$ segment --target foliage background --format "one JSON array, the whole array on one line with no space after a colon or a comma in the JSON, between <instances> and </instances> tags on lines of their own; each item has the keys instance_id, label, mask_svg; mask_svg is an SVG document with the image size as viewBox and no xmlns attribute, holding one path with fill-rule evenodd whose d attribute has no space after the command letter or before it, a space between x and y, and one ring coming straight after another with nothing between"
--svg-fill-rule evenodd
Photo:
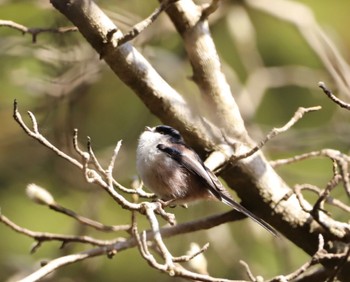
<instances>
[{"instance_id":1,"label":"foliage background","mask_svg":"<svg viewBox=\"0 0 350 282\"><path fill-rule=\"evenodd\" d=\"M25 185L33 182L48 189L59 203L108 224L129 223L129 214L121 211L105 193L85 183L81 173L26 136L12 118L13 100L17 99L22 114L29 110L35 114L44 135L56 145L68 152L73 152L71 142L73 128L79 128L79 139L84 145L87 136L91 136L96 155L107 162L117 141L124 139L115 174L122 184L128 186L135 175L135 148L138 136L145 126L159 123L131 91L122 84L78 33L60 35L47 33L39 35L37 43L33 44L29 34L23 36L16 30L0 27L0 200L1 212L20 225L33 230L63 233L86 233L105 238L113 238L114 234L98 234L91 229L79 226L72 220L34 204L25 195ZM240 104L247 125L253 138L259 140L273 127L283 125L299 106L322 105L323 110L306 117L290 131L269 143L264 150L271 160L327 147L349 151L349 114L336 108L318 89L317 82L323 79L332 89L333 83L321 62L293 25L251 8L246 8L256 30L258 50L266 66L300 65L310 68L316 80L309 85L284 85L268 89L253 115L245 114L246 103ZM267 277L292 271L308 259L306 255L284 239L277 240L250 222L244 221L218 227L211 230L166 240L175 254L184 254L192 241L202 245L209 241L212 245L206 254L210 274L218 277L245 278L243 269L237 262L241 259L247 261L255 273ZM198 90L188 78L191 72L181 41L164 15L133 42L171 85L190 99L198 95ZM101 257L66 267L51 277L55 281L116 281L138 281L146 277L155 281L166 281L172 279L149 268L135 249L117 255L112 259ZM19 272L28 273L42 261L67 253L83 250L86 246L70 245L61 250L58 243L46 243L33 255L28 254L32 241L0 224L0 281L15 280ZM236 88L235 79L244 84L248 76L230 29L230 12L241 5L245 7L244 1L223 1L224 7L211 20L211 30L234 93ZM329 1L304 0L298 1L311 9L320 25L335 44L345 60L349 61L350 39L348 13L350 4L347 0ZM29 27L54 27L70 25L47 1L11 1L1 0L0 19L11 20ZM157 5L157 1L98 1L99 5L125 30L151 13ZM308 182L323 187L331 174L331 162L317 159L293 165L277 170L290 185ZM227 209L216 203L201 203L186 210L176 209L177 221L184 221Z\"/></svg>"}]
</instances>

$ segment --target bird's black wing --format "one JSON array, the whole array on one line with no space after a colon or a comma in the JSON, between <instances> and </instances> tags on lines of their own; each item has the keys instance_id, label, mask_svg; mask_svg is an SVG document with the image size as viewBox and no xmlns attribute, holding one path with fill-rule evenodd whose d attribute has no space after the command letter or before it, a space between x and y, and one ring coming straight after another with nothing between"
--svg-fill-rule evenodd
<instances>
[{"instance_id":1,"label":"bird's black wing","mask_svg":"<svg viewBox=\"0 0 350 282\"><path fill-rule=\"evenodd\" d=\"M199 176L202 180L206 186L215 186L212 179L208 173L207 170L202 161L199 157L197 153L196 153L190 148L183 144L174 144L170 147L163 144L160 144L156 147L160 150L168 154L172 159L176 160L179 164L185 168L193 174ZM215 197L219 197L219 195L214 194ZM186 154L181 153L185 150Z\"/></svg>"},{"instance_id":2,"label":"bird's black wing","mask_svg":"<svg viewBox=\"0 0 350 282\"><path fill-rule=\"evenodd\" d=\"M171 147L167 146L163 144L160 144L156 147L167 154L190 172L198 176L211 194L219 200L238 211L249 217L266 229L274 235L278 235L277 234L274 228L264 221L245 208L234 200L229 193L223 186L219 180L204 164L196 152L195 152L184 144L175 144ZM186 149L186 154L181 153Z\"/></svg>"}]
</instances>

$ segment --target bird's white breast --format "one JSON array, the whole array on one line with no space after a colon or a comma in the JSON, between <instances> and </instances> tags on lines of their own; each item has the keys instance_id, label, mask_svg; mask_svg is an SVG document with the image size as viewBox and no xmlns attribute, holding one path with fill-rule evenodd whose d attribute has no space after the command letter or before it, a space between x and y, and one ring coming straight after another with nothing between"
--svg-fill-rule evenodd
<instances>
[{"instance_id":1,"label":"bird's white breast","mask_svg":"<svg viewBox=\"0 0 350 282\"><path fill-rule=\"evenodd\" d=\"M168 155L157 148L157 144L163 143L161 134L145 131L140 137L137 152L137 168L139 175L147 188L148 188L162 199L167 200L175 198L181 198L183 193L185 192L181 184L188 182L182 168L179 168L179 164Z\"/></svg>"}]
</instances>

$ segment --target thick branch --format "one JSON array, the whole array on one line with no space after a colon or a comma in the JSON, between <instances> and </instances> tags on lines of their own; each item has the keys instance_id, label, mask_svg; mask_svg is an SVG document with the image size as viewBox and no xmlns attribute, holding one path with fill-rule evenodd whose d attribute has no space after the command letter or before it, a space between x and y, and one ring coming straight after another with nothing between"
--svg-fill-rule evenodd
<instances>
[{"instance_id":1,"label":"thick branch","mask_svg":"<svg viewBox=\"0 0 350 282\"><path fill-rule=\"evenodd\" d=\"M93 1L87 0L51 0L52 5L68 18L78 28L81 33L96 51L105 61L119 78L134 91L149 109L165 123L173 126L183 131L184 134L191 132L191 137L201 144L209 148L209 144L213 145L206 135L200 118L192 112L188 105L181 95L177 92L163 79L146 59L128 42L118 47L119 39L123 37L122 33L118 28L99 8Z\"/></svg>"},{"instance_id":2,"label":"thick branch","mask_svg":"<svg viewBox=\"0 0 350 282\"><path fill-rule=\"evenodd\" d=\"M208 22L206 18L208 11L208 7L203 9L191 1L179 1L167 9L168 14L182 38L193 70L193 79L199 88L201 92L205 106L205 115L218 127L228 136L237 140L245 142L250 142L240 112L231 92L230 87L221 69L221 63L212 38L210 32ZM213 1L215 7L218 1Z\"/></svg>"}]
</instances>

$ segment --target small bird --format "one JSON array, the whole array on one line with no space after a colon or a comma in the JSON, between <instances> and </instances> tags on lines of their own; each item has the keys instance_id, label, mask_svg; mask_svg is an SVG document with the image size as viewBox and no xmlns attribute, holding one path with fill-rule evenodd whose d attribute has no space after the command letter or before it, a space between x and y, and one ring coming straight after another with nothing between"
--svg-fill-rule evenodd
<instances>
[{"instance_id":1,"label":"small bird","mask_svg":"<svg viewBox=\"0 0 350 282\"><path fill-rule=\"evenodd\" d=\"M175 204L184 204L204 199L217 199L229 206L249 217L273 234L277 234L274 228L264 221L256 216L234 200L215 175L205 166L203 162L195 151L185 144L184 140L178 130L166 125L161 125L151 128L147 126L138 141L137 154L137 170L145 186L158 196L161 200L168 201Z\"/></svg>"}]
</instances>

